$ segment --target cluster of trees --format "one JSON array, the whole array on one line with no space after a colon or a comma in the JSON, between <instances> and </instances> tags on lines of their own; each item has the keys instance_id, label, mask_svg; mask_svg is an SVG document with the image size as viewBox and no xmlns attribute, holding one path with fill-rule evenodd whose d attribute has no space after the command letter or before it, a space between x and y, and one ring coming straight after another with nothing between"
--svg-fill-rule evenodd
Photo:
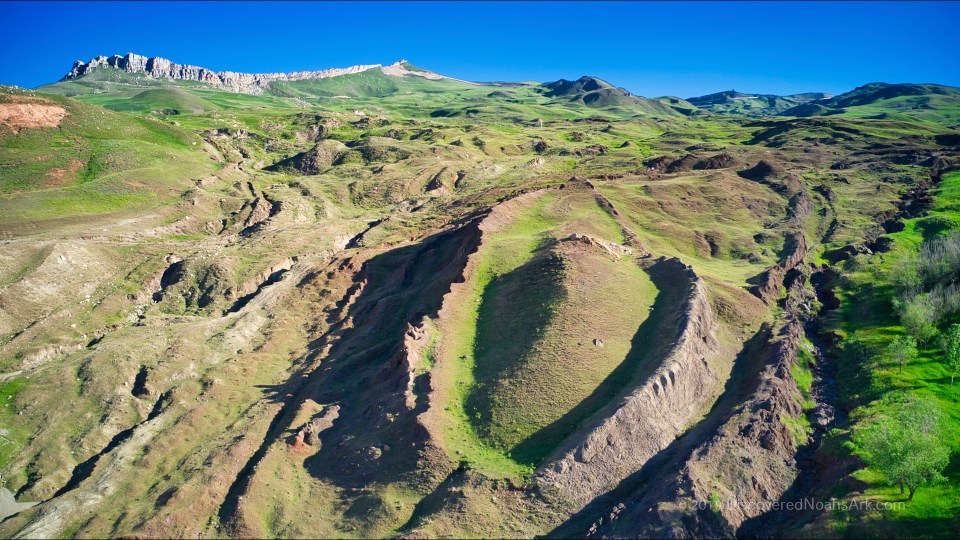
<instances>
[{"instance_id":1,"label":"cluster of trees","mask_svg":"<svg viewBox=\"0 0 960 540\"><path fill-rule=\"evenodd\" d=\"M953 384L956 376L960 370L960 324L951 324L945 332L939 333L939 340L943 353L945 363L951 375L951 384ZM904 365L915 359L918 355L918 339L911 335L908 330L908 335L896 337L887 345L885 352L885 357L898 365L900 373L902 372Z\"/></svg>"},{"instance_id":2,"label":"cluster of trees","mask_svg":"<svg viewBox=\"0 0 960 540\"><path fill-rule=\"evenodd\" d=\"M951 374L951 384L960 370L960 324L949 325L950 321L960 314L960 234L954 233L926 241L921 245L917 254L902 258L893 269L891 278L896 292L893 304L907 333L906 337L895 339L888 347L887 356L902 366L917 356L917 348L936 343L941 346L948 369Z\"/></svg>"},{"instance_id":3,"label":"cluster of trees","mask_svg":"<svg viewBox=\"0 0 960 540\"><path fill-rule=\"evenodd\" d=\"M949 462L950 450L942 441L941 414L935 401L930 398L922 398L913 396L895 395L885 401L897 401L882 408L889 413L876 416L855 431L853 439L856 451L873 470L881 471L888 485L899 486L901 494L908 492L908 500L912 500L917 489L921 486L943 482L942 472Z\"/></svg>"},{"instance_id":4,"label":"cluster of trees","mask_svg":"<svg viewBox=\"0 0 960 540\"><path fill-rule=\"evenodd\" d=\"M896 337L888 343L881 354L855 333L845 344L844 348L849 358L867 369L862 370L873 398L883 396L875 405L878 413L856 426L852 439L852 448L870 468L881 473L889 485L896 486L912 500L918 487L944 481L942 473L949 463L951 449L943 442L942 419L940 410L935 399L872 387L877 383L871 368L880 358L897 365L900 371L918 356L919 350L934 345L939 347L953 384L960 371L960 324L954 323L960 315L960 234L955 233L923 242L916 254L900 259L892 270L891 279L895 294L893 305L907 334Z\"/></svg>"}]
</instances>

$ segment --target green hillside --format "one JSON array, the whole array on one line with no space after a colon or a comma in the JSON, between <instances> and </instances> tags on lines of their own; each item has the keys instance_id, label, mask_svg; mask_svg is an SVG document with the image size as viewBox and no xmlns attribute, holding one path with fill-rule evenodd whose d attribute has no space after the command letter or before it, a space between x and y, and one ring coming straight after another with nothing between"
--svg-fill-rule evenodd
<instances>
[{"instance_id":1,"label":"green hillside","mask_svg":"<svg viewBox=\"0 0 960 540\"><path fill-rule=\"evenodd\" d=\"M34 506L0 505L0 537L643 538L953 538L960 513L960 412L950 336L960 321L960 145L958 89L935 85L867 85L843 94L754 95L730 91L694 98L643 98L593 76L552 82L471 83L403 63L321 78L217 86L102 68L33 90L0 89L0 453L1 497ZM832 503L782 510L783 504L806 500Z\"/></svg>"},{"instance_id":2,"label":"green hillside","mask_svg":"<svg viewBox=\"0 0 960 540\"><path fill-rule=\"evenodd\" d=\"M200 149L202 140L193 133L153 120L116 113L68 98L6 88L0 95L0 104L29 99L63 108L66 114L57 128L24 129L17 134L0 126L0 169L3 181L0 185L0 221L9 232L36 221L66 219L75 220L96 214L129 211L174 198L190 185L191 179L214 169L208 155Z\"/></svg>"},{"instance_id":3,"label":"green hillside","mask_svg":"<svg viewBox=\"0 0 960 540\"><path fill-rule=\"evenodd\" d=\"M879 119L932 122L957 126L960 122L960 89L946 86L930 84L901 84L871 83L825 100L820 100L783 111L784 116L816 116L837 114L849 117L869 117Z\"/></svg>"},{"instance_id":4,"label":"green hillside","mask_svg":"<svg viewBox=\"0 0 960 540\"><path fill-rule=\"evenodd\" d=\"M786 96L746 94L732 90L702 96L687 98L688 102L697 107L719 114L740 114L750 116L775 116L799 104L803 100L814 94L803 94L796 96Z\"/></svg>"}]
</instances>

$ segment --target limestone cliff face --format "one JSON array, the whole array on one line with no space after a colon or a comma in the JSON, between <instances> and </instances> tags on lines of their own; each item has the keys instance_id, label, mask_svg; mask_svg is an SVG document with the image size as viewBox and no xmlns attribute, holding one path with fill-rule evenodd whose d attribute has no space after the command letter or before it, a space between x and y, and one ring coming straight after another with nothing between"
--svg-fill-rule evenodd
<instances>
[{"instance_id":1,"label":"limestone cliff face","mask_svg":"<svg viewBox=\"0 0 960 540\"><path fill-rule=\"evenodd\" d=\"M411 75L429 78L441 78L440 76L429 72L408 71L404 66L405 61L402 60L388 66L377 64L363 65L314 71L301 71L289 73L277 73L253 74L228 71L215 71L201 67L176 63L166 59L157 57L148 57L132 53L128 53L124 55L98 56L87 62L76 61L62 80L68 80L84 76L96 68L112 68L131 73L139 73L150 77L203 82L235 92L258 94L262 93L268 84L274 81L287 81L333 77L376 69L380 69L384 74L403 77Z\"/></svg>"}]
</instances>

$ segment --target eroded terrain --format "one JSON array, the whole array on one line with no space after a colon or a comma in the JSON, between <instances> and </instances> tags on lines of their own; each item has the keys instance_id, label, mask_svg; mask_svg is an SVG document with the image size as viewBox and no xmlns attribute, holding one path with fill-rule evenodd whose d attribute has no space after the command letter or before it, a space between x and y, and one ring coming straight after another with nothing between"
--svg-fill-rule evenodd
<instances>
[{"instance_id":1,"label":"eroded terrain","mask_svg":"<svg viewBox=\"0 0 960 540\"><path fill-rule=\"evenodd\" d=\"M274 97L160 87L135 93L106 66L59 86L78 99L6 89L0 102L0 175L0 383L0 471L17 500L39 503L2 521L0 535L18 537L89 536L520 537L718 536L780 533L803 524L731 506L713 510L689 504L718 496L759 503L792 498L826 429L837 426L837 396L820 389L829 373L802 360L817 341L815 323L824 305L824 275L837 261L890 248L881 238L905 212L923 212L923 196L960 162L956 125L927 118L864 118L852 115L756 118L709 113L681 100L637 98L594 79L496 87L382 72L406 91L372 96L340 81L372 72L285 83ZM334 99L317 90L323 81L348 97ZM101 84L106 95L78 93L82 84Z\"/></svg>"}]
</instances>

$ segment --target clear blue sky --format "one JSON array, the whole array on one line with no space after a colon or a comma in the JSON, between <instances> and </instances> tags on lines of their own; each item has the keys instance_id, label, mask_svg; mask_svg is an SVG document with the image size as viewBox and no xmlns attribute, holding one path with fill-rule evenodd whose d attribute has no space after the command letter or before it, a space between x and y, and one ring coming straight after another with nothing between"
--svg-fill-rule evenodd
<instances>
[{"instance_id":1,"label":"clear blue sky","mask_svg":"<svg viewBox=\"0 0 960 540\"><path fill-rule=\"evenodd\" d=\"M318 69L365 63L388 63L404 57L419 66L454 77L478 81L505 80L550 80L595 75L643 96L693 96L733 88L742 91L785 94L806 91L841 92L868 82L933 82L960 87L960 2L783 2L674 3L642 2L583 3L573 2L485 3L396 2L188 3L105 2L101 3L0 2L4 33L0 54L0 83L31 87L58 80L76 59L87 60L95 55L133 52L221 70L258 72Z\"/></svg>"}]
</instances>

